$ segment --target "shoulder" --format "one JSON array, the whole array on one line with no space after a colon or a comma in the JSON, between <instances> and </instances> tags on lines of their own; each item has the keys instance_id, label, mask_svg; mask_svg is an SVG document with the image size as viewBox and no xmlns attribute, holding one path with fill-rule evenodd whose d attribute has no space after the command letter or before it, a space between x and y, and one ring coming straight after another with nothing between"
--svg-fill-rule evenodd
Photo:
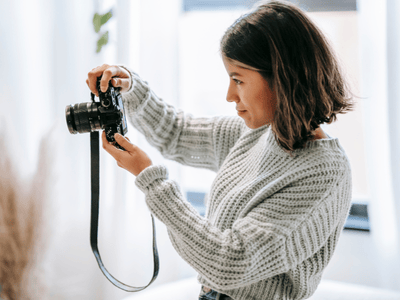
<instances>
[{"instance_id":1,"label":"shoulder","mask_svg":"<svg viewBox=\"0 0 400 300\"><path fill-rule=\"evenodd\" d=\"M218 142L219 139L225 140L226 138L234 143L243 135L247 128L244 122L240 117L234 116L215 116L212 121L213 123L214 135Z\"/></svg>"},{"instance_id":2,"label":"shoulder","mask_svg":"<svg viewBox=\"0 0 400 300\"><path fill-rule=\"evenodd\" d=\"M344 184L347 185L351 185L351 179L352 175L350 162L343 148L335 146L324 145L326 146L316 147L312 150L299 155L292 161L291 165L286 174L290 179L288 180L292 186L302 186L306 185L310 187L316 187L320 186L323 190L328 191ZM337 140L325 140L331 144L335 144L339 142Z\"/></svg>"}]
</instances>

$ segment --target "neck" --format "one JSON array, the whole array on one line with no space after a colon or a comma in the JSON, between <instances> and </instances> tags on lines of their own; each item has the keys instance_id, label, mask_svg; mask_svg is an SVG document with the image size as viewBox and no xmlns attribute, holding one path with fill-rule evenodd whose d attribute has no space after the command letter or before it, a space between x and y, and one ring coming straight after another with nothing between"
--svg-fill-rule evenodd
<instances>
[{"instance_id":1,"label":"neck","mask_svg":"<svg viewBox=\"0 0 400 300\"><path fill-rule=\"evenodd\" d=\"M319 126L315 131L314 134L314 140L316 140L324 138L328 138L326 134L324 132Z\"/></svg>"}]
</instances>

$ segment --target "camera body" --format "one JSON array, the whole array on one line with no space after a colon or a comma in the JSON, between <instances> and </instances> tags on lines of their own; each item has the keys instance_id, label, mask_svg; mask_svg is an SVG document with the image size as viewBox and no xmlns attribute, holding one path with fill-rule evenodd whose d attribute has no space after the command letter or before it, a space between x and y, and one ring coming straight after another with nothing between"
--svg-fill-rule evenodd
<instances>
[{"instance_id":1,"label":"camera body","mask_svg":"<svg viewBox=\"0 0 400 300\"><path fill-rule=\"evenodd\" d=\"M128 131L125 113L121 95L118 88L113 87L110 83L106 92L101 92L100 85L101 76L98 77L96 86L99 94L99 102L95 102L95 95L91 93L92 102L78 103L74 105L68 105L66 108L66 120L68 128L71 134L83 133L96 131L105 130L107 140L116 147L122 149L116 142L114 138L114 133L119 133L124 136Z\"/></svg>"}]
</instances>

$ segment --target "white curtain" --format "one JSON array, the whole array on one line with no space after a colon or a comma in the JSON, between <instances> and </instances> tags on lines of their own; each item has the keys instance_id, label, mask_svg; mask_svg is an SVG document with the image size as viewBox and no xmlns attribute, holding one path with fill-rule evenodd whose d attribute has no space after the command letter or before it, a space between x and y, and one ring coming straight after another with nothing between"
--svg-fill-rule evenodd
<instances>
[{"instance_id":1,"label":"white curtain","mask_svg":"<svg viewBox=\"0 0 400 300\"><path fill-rule=\"evenodd\" d=\"M361 84L362 99L365 119L364 126L366 134L366 151L368 176L371 192L371 199L369 205L369 211L371 226L371 234L378 251L377 263L379 267L376 272L380 287L399 290L400 282L400 188L399 182L400 176L400 125L399 121L400 111L399 101L400 71L399 51L400 47L399 22L400 6L398 1L394 0L375 1L369 0L359 0L358 3L360 36Z\"/></svg>"},{"instance_id":2,"label":"white curtain","mask_svg":"<svg viewBox=\"0 0 400 300\"><path fill-rule=\"evenodd\" d=\"M0 117L12 134L13 144L20 145L15 148L14 155L19 164L23 177L33 173L36 167L40 139L45 136L53 144L51 149L56 155L53 167L56 175L52 180L53 184L51 212L48 220L49 236L44 237L48 242L49 247L43 250L45 258L41 267L47 286L49 299L120 299L129 295L113 286L102 274L91 251L89 241L90 201L90 169L89 134L72 135L68 132L65 120L65 105L90 101L90 93L85 81L90 70L101 64L126 64L138 71L143 70L144 76L160 94L165 95L171 103L177 103L177 70L173 60L165 64L165 59L173 57L177 44L173 36L180 8L180 1L160 1L118 0L101 1L15 0L16 1L0 1ZM114 160L100 148L101 156L99 250L106 268L118 279L130 285L139 286L145 285L151 278L153 266L152 258L151 219L142 194L134 184L134 176L118 168ZM193 270L177 256L169 241L164 225L157 221L157 235L161 264L160 274L152 287L193 274ZM109 43L99 54L95 54L97 35L94 31L92 21L94 12L105 13L112 7L114 15L101 31L109 30ZM128 137L148 153L154 163L164 163L169 167L172 178L179 181L178 165L166 161L139 136L133 128L129 127ZM159 8L158 13L154 14L154 6Z\"/></svg>"}]
</instances>

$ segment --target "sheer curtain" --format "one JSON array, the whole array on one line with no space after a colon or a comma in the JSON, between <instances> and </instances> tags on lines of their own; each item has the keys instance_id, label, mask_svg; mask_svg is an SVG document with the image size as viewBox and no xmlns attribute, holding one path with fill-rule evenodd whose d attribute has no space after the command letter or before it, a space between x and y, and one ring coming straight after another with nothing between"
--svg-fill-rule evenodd
<instances>
[{"instance_id":1,"label":"sheer curtain","mask_svg":"<svg viewBox=\"0 0 400 300\"><path fill-rule=\"evenodd\" d=\"M88 247L89 213L90 200L88 163L89 157L88 136L72 137L66 129L64 111L66 104L88 101L88 91L85 85L85 77L93 62L95 37L92 33L91 18L94 3L73 1L16 1L2 1L0 5L1 39L1 64L0 79L2 118L13 132L13 138L19 143L21 151L17 158L21 162L21 170L27 177L35 167L40 139L48 135L52 128L54 133L51 137L52 151L57 152L57 160L54 166L56 177L52 179L55 198L51 199L53 216L47 225L51 228L50 236L41 237L50 240L50 248L42 250L47 252L43 267L46 271L42 278L49 287L49 299L91 298L90 290L97 292L96 286L99 278L93 258Z\"/></svg>"},{"instance_id":2,"label":"sheer curtain","mask_svg":"<svg viewBox=\"0 0 400 300\"><path fill-rule=\"evenodd\" d=\"M362 0L358 2L360 29L361 88L364 111L364 126L366 134L366 147L365 151L368 162L367 169L371 195L369 210L371 226L371 234L378 251L378 267L377 272L381 287L398 290L400 283L400 192L399 187L400 169L399 124L398 120L400 115L399 98L400 61L399 52L400 37L398 33L400 8L399 2L390 0L383 1Z\"/></svg>"},{"instance_id":3,"label":"sheer curtain","mask_svg":"<svg viewBox=\"0 0 400 300\"><path fill-rule=\"evenodd\" d=\"M162 1L117 0L101 1L16 0L0 2L0 108L1 126L7 126L16 145L14 155L24 176L29 176L35 170L40 139L44 137L50 140L51 150L57 155L53 167L56 175L52 179L53 187L50 212L48 219L49 236L43 237L49 241L47 249L42 249L45 258L41 265L42 278L48 286L48 299L120 299L129 295L115 287L103 276L90 249L89 238L90 204L90 169L89 134L72 135L68 132L65 120L65 105L90 101L90 94L86 84L87 73L93 68L104 63L129 65L137 71L146 70L144 77L172 101L177 101L174 92L176 83L168 70L172 65L162 65L162 61L171 55L171 51L161 58L160 49L174 51L173 45L167 40L158 41L163 33L173 34L173 15L179 13L179 4ZM101 149L101 183L99 247L105 267L117 278L130 285L141 286L150 280L152 272L151 223L150 214L145 204L143 195L134 184L134 177L118 167L113 159ZM162 269L154 286L193 274L191 269L177 256L170 243L164 226L157 221L157 235ZM98 35L94 32L92 21L94 12L105 13L112 8L114 15L101 31L109 30L109 43L99 54L95 53ZM170 169L172 179L178 179L179 174L175 165L165 161L139 136L133 128L129 127L128 137L146 151L155 163L165 163ZM160 9L158 16L152 16L153 4ZM158 22L162 17L167 18L168 25ZM159 57L152 60L153 55Z\"/></svg>"}]
</instances>

